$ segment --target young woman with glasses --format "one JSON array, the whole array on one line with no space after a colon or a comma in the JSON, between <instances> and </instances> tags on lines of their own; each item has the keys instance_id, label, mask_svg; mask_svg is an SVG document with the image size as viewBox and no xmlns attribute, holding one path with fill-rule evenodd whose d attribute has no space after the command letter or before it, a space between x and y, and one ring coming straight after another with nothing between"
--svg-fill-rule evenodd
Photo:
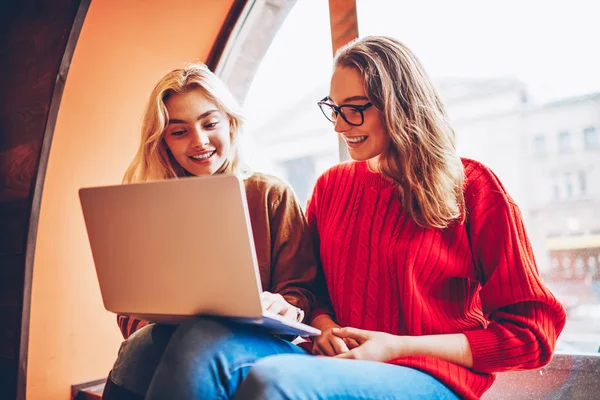
<instances>
[{"instance_id":1,"label":"young woman with glasses","mask_svg":"<svg viewBox=\"0 0 600 400\"><path fill-rule=\"evenodd\" d=\"M313 354L327 356L279 355L263 358L254 365L238 391L240 398L297 399L337 398L352 399L478 399L493 384L495 372L537 368L550 362L557 339L565 324L566 311L541 281L519 209L492 171L479 162L457 156L453 133L442 101L417 58L402 43L387 37L367 37L348 44L337 52L329 95L317 104L346 143L352 161L335 166L323 174L317 182L306 212L321 259L324 287L312 323L324 333L313 342Z\"/></svg>"}]
</instances>

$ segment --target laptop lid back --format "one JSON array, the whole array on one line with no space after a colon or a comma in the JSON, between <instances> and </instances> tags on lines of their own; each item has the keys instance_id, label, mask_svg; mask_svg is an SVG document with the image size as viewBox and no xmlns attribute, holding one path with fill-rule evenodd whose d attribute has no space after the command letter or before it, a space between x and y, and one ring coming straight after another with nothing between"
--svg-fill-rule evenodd
<instances>
[{"instance_id":1,"label":"laptop lid back","mask_svg":"<svg viewBox=\"0 0 600 400\"><path fill-rule=\"evenodd\" d=\"M261 286L243 181L234 175L210 176L168 180L154 182L80 189L79 194L105 308L111 312L138 315L191 315L200 314L249 317L259 317L262 312L260 298Z\"/></svg>"}]
</instances>

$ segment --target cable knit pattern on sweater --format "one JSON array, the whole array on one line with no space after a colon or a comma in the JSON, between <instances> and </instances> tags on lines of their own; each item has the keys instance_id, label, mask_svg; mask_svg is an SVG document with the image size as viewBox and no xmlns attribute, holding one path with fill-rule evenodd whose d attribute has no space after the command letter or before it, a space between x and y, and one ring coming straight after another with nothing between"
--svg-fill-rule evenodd
<instances>
[{"instance_id":1,"label":"cable knit pattern on sweater","mask_svg":"<svg viewBox=\"0 0 600 400\"><path fill-rule=\"evenodd\" d=\"M396 184L385 176L371 172L365 162L349 162L333 167L320 177L308 206L307 215L320 255L330 300L322 292L319 301L321 308L313 314L331 313L340 325L401 335L422 335L464 333L469 340L474 360L473 370L427 356L413 356L396 359L389 362L423 370L443 382L463 398L473 399L481 397L494 381L494 372L541 367L550 361L557 338L564 326L566 317L564 309L541 281L519 210L498 179L488 168L475 161L463 159L466 177L464 190L468 221L463 224L455 223L444 229L422 228L406 215L400 202Z\"/></svg>"}]
</instances>

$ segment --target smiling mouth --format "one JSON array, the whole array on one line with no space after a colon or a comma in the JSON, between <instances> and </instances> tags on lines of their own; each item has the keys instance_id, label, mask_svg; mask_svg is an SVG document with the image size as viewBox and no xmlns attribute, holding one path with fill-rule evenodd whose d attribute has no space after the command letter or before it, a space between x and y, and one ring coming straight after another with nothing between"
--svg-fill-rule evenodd
<instances>
[{"instance_id":1,"label":"smiling mouth","mask_svg":"<svg viewBox=\"0 0 600 400\"><path fill-rule=\"evenodd\" d=\"M216 153L216 150L200 154L190 156L188 157L195 161L201 161L209 159L212 156Z\"/></svg>"},{"instance_id":2,"label":"smiling mouth","mask_svg":"<svg viewBox=\"0 0 600 400\"><path fill-rule=\"evenodd\" d=\"M350 143L360 143L365 141L368 137L369 136L359 136L355 137L345 137L345 140Z\"/></svg>"}]
</instances>

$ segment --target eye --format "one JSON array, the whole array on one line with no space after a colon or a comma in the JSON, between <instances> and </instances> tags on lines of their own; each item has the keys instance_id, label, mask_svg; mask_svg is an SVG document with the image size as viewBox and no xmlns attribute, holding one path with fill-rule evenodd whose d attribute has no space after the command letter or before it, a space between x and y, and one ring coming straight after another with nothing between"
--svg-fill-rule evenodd
<instances>
[{"instance_id":1,"label":"eye","mask_svg":"<svg viewBox=\"0 0 600 400\"><path fill-rule=\"evenodd\" d=\"M339 113L338 110L331 105L327 104L326 104L329 108L332 116L336 116L336 118Z\"/></svg>"},{"instance_id":2,"label":"eye","mask_svg":"<svg viewBox=\"0 0 600 400\"><path fill-rule=\"evenodd\" d=\"M355 115L360 113L358 109L353 107L349 107L348 110L349 110L351 114Z\"/></svg>"},{"instance_id":3,"label":"eye","mask_svg":"<svg viewBox=\"0 0 600 400\"><path fill-rule=\"evenodd\" d=\"M182 130L176 130L178 131L173 131L172 130L171 135L176 136L180 136L186 133L188 131Z\"/></svg>"},{"instance_id":4,"label":"eye","mask_svg":"<svg viewBox=\"0 0 600 400\"><path fill-rule=\"evenodd\" d=\"M214 121L216 122L211 122L204 125L204 128L207 129L214 129L219 123L219 121Z\"/></svg>"}]
</instances>

